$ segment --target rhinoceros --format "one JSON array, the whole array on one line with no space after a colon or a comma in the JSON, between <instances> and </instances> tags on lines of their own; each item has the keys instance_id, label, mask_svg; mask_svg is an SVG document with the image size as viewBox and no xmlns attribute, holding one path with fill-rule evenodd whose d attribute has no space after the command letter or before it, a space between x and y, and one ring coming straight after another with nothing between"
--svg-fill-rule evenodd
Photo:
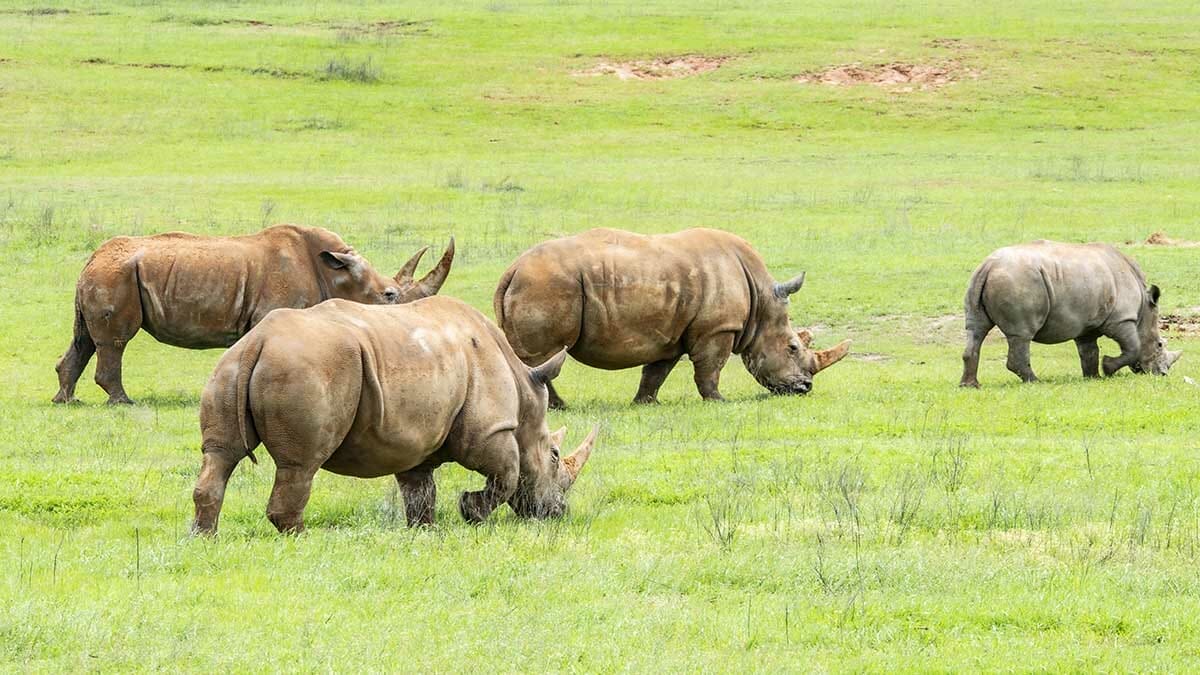
<instances>
[{"instance_id":1,"label":"rhinoceros","mask_svg":"<svg viewBox=\"0 0 1200 675\"><path fill-rule=\"evenodd\" d=\"M195 349L229 347L273 309L309 307L332 297L367 303L402 303L436 294L449 273L454 254L454 239L439 262L421 281L414 281L414 271L427 246L413 256L393 279L381 275L336 234L326 229L293 225L277 225L247 236L209 237L174 232L142 237L116 237L99 246L86 264L76 285L74 335L71 344L56 365L60 388L53 402L66 403L74 400L75 385L94 352L97 356L96 381L109 395L109 404L132 403L122 384L122 356L127 343L143 328L161 343Z\"/></svg>"},{"instance_id":2,"label":"rhinoceros","mask_svg":"<svg viewBox=\"0 0 1200 675\"><path fill-rule=\"evenodd\" d=\"M1143 272L1135 261L1109 244L1071 244L1042 240L996 250L978 267L971 278L965 298L966 345L961 387L979 387L977 376L981 344L989 331L997 325L1008 341L1007 368L1027 383L1037 379L1030 365L1030 342L1053 344L1075 340L1084 377L1099 377L1100 356L1097 340L1102 335L1117 341L1121 351L1118 357L1103 357L1104 375L1111 375L1127 365L1135 372L1165 374L1182 353L1167 351L1158 329L1160 289L1154 285L1148 286Z\"/></svg>"},{"instance_id":3,"label":"rhinoceros","mask_svg":"<svg viewBox=\"0 0 1200 675\"><path fill-rule=\"evenodd\" d=\"M688 354L694 366L696 387L705 400L723 400L718 388L720 373L731 353L741 355L744 365L759 383L773 393L807 394L814 375L845 357L850 341L822 351L810 351L811 333L791 327L788 316L788 297L802 287L804 275L776 284L758 253L741 237L713 229L691 229L671 234L647 236L613 229L598 229L542 243L521 255L504 274L492 300L497 320L519 357L528 364L541 362L565 346L576 360L593 367L612 370L644 366L635 403L656 403L658 390L682 355ZM549 400L552 409L565 406L552 385Z\"/></svg>"},{"instance_id":4,"label":"rhinoceros","mask_svg":"<svg viewBox=\"0 0 1200 675\"><path fill-rule=\"evenodd\" d=\"M434 468L451 460L486 477L485 489L463 493L458 503L461 514L468 522L480 522L506 501L519 517L557 517L565 511L565 495L590 455L596 437L595 428L573 455L560 457L565 428L551 433L546 425L547 385L558 373L566 356L565 351L530 369L517 358L497 327L475 309L456 299L438 296L399 306L372 306L334 299L305 310L276 309L222 356L203 393L200 412L203 464L194 492L196 533L215 533L226 485L235 465L262 443L276 463L275 481L267 509L269 520L282 532L302 530L302 514L317 469L364 478L395 475L403 495L409 526L433 523L435 495Z\"/></svg>"}]
</instances>

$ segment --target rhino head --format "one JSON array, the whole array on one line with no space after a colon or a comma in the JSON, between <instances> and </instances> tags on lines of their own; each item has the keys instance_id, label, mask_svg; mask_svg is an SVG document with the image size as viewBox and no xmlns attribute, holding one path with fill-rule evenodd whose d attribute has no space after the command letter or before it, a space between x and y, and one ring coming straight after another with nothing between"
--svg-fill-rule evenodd
<instances>
[{"instance_id":1,"label":"rhino head","mask_svg":"<svg viewBox=\"0 0 1200 675\"><path fill-rule=\"evenodd\" d=\"M395 277L389 278L377 272L370 263L352 249L340 251L322 250L318 256L322 265L321 272L333 296L367 304L400 304L435 295L440 289L449 273L455 251L454 238L450 243L438 264L419 281L414 280L414 274L420 260L429 247L424 247L405 263Z\"/></svg>"},{"instance_id":2,"label":"rhino head","mask_svg":"<svg viewBox=\"0 0 1200 675\"><path fill-rule=\"evenodd\" d=\"M1133 372L1166 375L1169 369L1182 355L1182 351L1167 351L1166 341L1161 337L1159 327L1160 316L1158 303L1161 293L1160 288L1152 284L1144 295L1142 311L1139 313L1138 330L1141 348L1138 362L1130 366Z\"/></svg>"},{"instance_id":3,"label":"rhino head","mask_svg":"<svg viewBox=\"0 0 1200 675\"><path fill-rule=\"evenodd\" d=\"M814 375L844 358L849 351L850 341L846 339L831 349L811 350L812 333L805 329L797 329L791 325L787 313L788 297L802 287L805 273L786 282L773 284L772 291L760 300L753 339L740 355L747 369L761 385L774 394L805 394L810 392Z\"/></svg>"},{"instance_id":4,"label":"rhino head","mask_svg":"<svg viewBox=\"0 0 1200 675\"><path fill-rule=\"evenodd\" d=\"M566 436L566 427L551 433L545 421L548 399L547 385L560 371L567 354L565 349L540 366L529 369L529 378L535 394L536 403L530 411L523 410L516 432L519 447L521 472L516 490L508 503L517 515L524 518L558 518L566 511L566 495L590 456L598 430L596 426L574 453L565 457L561 455L561 446Z\"/></svg>"}]
</instances>

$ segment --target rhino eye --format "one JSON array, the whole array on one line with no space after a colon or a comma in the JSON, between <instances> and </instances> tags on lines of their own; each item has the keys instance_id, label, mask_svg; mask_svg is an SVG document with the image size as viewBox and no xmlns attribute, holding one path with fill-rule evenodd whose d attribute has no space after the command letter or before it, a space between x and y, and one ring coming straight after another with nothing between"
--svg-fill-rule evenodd
<instances>
[{"instance_id":1,"label":"rhino eye","mask_svg":"<svg viewBox=\"0 0 1200 675\"><path fill-rule=\"evenodd\" d=\"M796 343L789 343L788 347L788 351L793 354L799 353L799 345Z\"/></svg>"},{"instance_id":2,"label":"rhino eye","mask_svg":"<svg viewBox=\"0 0 1200 675\"><path fill-rule=\"evenodd\" d=\"M556 447L552 446L550 450L554 461L557 463L560 459L560 450Z\"/></svg>"}]
</instances>

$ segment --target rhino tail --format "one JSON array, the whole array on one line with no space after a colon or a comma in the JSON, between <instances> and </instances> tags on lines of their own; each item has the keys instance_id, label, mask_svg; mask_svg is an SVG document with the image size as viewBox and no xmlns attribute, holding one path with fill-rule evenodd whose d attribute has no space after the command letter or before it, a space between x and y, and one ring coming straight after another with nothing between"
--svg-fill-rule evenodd
<instances>
[{"instance_id":1,"label":"rhino tail","mask_svg":"<svg viewBox=\"0 0 1200 675\"><path fill-rule=\"evenodd\" d=\"M255 335L240 355L235 387L235 403L239 433L246 451L246 455L257 465L257 460L253 453L254 448L258 446L259 438L257 432L253 427L253 420L250 413L249 384L255 367L263 349L263 341Z\"/></svg>"},{"instance_id":2,"label":"rhino tail","mask_svg":"<svg viewBox=\"0 0 1200 675\"><path fill-rule=\"evenodd\" d=\"M493 308L497 324L507 335L507 331L505 325L505 312L504 307L505 297L517 270L517 265L513 264L505 272L501 278L493 298Z\"/></svg>"},{"instance_id":3,"label":"rhino tail","mask_svg":"<svg viewBox=\"0 0 1200 675\"><path fill-rule=\"evenodd\" d=\"M965 329L974 330L978 324L985 324L989 329L994 323L988 315L983 303L983 295L988 275L992 266L992 261L989 257L978 267L972 275L964 301L965 317Z\"/></svg>"}]
</instances>

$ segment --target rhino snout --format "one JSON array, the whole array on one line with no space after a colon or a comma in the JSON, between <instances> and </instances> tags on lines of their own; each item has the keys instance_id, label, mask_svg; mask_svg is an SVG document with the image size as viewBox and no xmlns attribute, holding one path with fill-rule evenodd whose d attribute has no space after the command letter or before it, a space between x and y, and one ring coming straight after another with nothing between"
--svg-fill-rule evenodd
<instances>
[{"instance_id":1,"label":"rhino snout","mask_svg":"<svg viewBox=\"0 0 1200 675\"><path fill-rule=\"evenodd\" d=\"M773 394L782 395L801 395L809 393L812 388L812 379L802 378L768 387Z\"/></svg>"}]
</instances>

